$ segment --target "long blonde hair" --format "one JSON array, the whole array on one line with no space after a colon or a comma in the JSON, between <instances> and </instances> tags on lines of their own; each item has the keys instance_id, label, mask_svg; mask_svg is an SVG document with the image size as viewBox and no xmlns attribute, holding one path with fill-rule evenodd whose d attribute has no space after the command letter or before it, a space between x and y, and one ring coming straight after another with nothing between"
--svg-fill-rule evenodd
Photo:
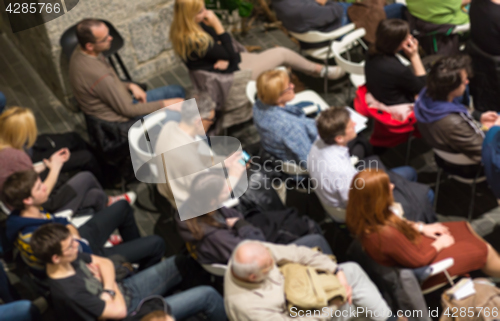
<instances>
[{"instance_id":1,"label":"long blonde hair","mask_svg":"<svg viewBox=\"0 0 500 321\"><path fill-rule=\"evenodd\" d=\"M206 53L209 47L213 45L213 38L201 28L198 23L195 22L195 17L202 9L204 5L203 0L176 0L174 6L174 15L170 30L170 41L172 42L174 50L185 62L193 51L200 57L203 57Z\"/></svg>"},{"instance_id":2,"label":"long blonde hair","mask_svg":"<svg viewBox=\"0 0 500 321\"><path fill-rule=\"evenodd\" d=\"M35 118L33 113L30 109L21 107L12 107L5 110L0 116L0 150L10 147L20 150L22 150L25 146L29 148L33 146L37 137L37 128Z\"/></svg>"}]
</instances>

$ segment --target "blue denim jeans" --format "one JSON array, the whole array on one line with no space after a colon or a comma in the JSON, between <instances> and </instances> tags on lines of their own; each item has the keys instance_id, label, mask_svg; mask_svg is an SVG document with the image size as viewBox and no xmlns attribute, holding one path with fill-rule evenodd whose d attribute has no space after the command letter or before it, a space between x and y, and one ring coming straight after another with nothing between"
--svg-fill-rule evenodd
<instances>
[{"instance_id":1,"label":"blue denim jeans","mask_svg":"<svg viewBox=\"0 0 500 321\"><path fill-rule=\"evenodd\" d=\"M1 320L6 321L30 321L35 319L32 316L32 305L30 301L26 300L20 300L22 301L17 301L5 304L0 305L0 310Z\"/></svg>"},{"instance_id":2,"label":"blue denim jeans","mask_svg":"<svg viewBox=\"0 0 500 321\"><path fill-rule=\"evenodd\" d=\"M404 5L399 3L396 3L384 6L384 10L388 19L396 18L401 19L403 19L403 11ZM342 17L342 26L349 24L351 21L348 17L347 13L347 9L352 5L352 3L338 2L336 2L344 8L344 13Z\"/></svg>"},{"instance_id":3,"label":"blue denim jeans","mask_svg":"<svg viewBox=\"0 0 500 321\"><path fill-rule=\"evenodd\" d=\"M175 264L175 256L173 256L123 281L123 285L131 296L131 301L128 307L128 313L132 313L143 299L151 295L158 295L165 296L171 289L183 280ZM222 296L214 289L208 286L198 286L182 292L166 297L165 300L169 305L173 315L177 320L181 320L199 313L203 313L207 316L208 320L217 321L227 319L225 312Z\"/></svg>"},{"instance_id":4,"label":"blue denim jeans","mask_svg":"<svg viewBox=\"0 0 500 321\"><path fill-rule=\"evenodd\" d=\"M0 114L2 113L6 105L6 99L5 95L1 92L0 93Z\"/></svg>"},{"instance_id":5,"label":"blue denim jeans","mask_svg":"<svg viewBox=\"0 0 500 321\"><path fill-rule=\"evenodd\" d=\"M398 167L391 169L391 171L397 174L410 181L415 182L417 181L417 173L415 169L413 167L409 166L400 166L402 167ZM434 198L434 193L432 189L429 189L429 193L428 191L427 197L430 203L433 204Z\"/></svg>"},{"instance_id":6,"label":"blue denim jeans","mask_svg":"<svg viewBox=\"0 0 500 321\"><path fill-rule=\"evenodd\" d=\"M319 247L324 254L334 254L325 238L322 235L318 234L309 234L298 239L291 243L298 245L300 245L312 248L315 247Z\"/></svg>"},{"instance_id":7,"label":"blue denim jeans","mask_svg":"<svg viewBox=\"0 0 500 321\"><path fill-rule=\"evenodd\" d=\"M147 97L147 102L151 102L168 99L175 98L185 98L185 91L183 87L179 85L170 85L168 86L164 86L150 90L146 91ZM173 110L169 116L169 120L180 121L181 114ZM139 103L135 98L133 101L134 104Z\"/></svg>"}]
</instances>

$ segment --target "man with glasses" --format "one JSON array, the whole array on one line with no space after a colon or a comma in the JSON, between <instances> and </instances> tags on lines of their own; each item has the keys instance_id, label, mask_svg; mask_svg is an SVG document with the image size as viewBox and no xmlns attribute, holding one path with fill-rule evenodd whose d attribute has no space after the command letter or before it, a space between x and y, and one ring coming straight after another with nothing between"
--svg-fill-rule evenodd
<instances>
[{"instance_id":1,"label":"man with glasses","mask_svg":"<svg viewBox=\"0 0 500 321\"><path fill-rule=\"evenodd\" d=\"M143 304L145 299L161 295L168 306L163 311L170 311L174 318L181 320L203 313L208 320L221 321L227 320L221 295L211 287L205 286L199 286L172 295L172 289L182 281L182 277L176 265L175 255L149 268L121 281L116 282L114 265L109 259L95 255L79 252L77 243L66 226L54 222L43 226L33 233L31 244L34 255L46 264L49 285L56 315L61 320L121 320L128 316L133 316L139 319L136 314Z\"/></svg>"},{"instance_id":2,"label":"man with glasses","mask_svg":"<svg viewBox=\"0 0 500 321\"><path fill-rule=\"evenodd\" d=\"M109 29L102 21L93 19L84 19L77 25L76 32L79 44L71 56L69 67L69 79L76 99L80 107L85 114L108 122L125 122L138 117L149 114L164 107L178 111L178 102L182 101L185 95L184 90L181 86L175 85L166 86L151 90L146 92L136 84L120 80L114 69L107 61L102 53L110 49L113 38L109 33Z\"/></svg>"},{"instance_id":3,"label":"man with glasses","mask_svg":"<svg viewBox=\"0 0 500 321\"><path fill-rule=\"evenodd\" d=\"M141 270L154 265L162 259L165 248L164 240L157 235L153 235L141 237L135 221L133 208L123 199L94 214L92 218L78 228L74 227L65 217L55 217L40 207L46 202L48 195L47 188L35 171L33 169L15 173L8 177L3 186L3 200L14 208L6 221L6 236L10 244L14 244L19 250L21 257L35 275L44 278L45 274L44 266L33 254L30 244L32 233L45 224L54 222L64 224L70 230L72 235L78 242L83 251L104 256L121 255L129 262L138 263ZM110 236L117 228L124 242L110 248L104 246Z\"/></svg>"}]
</instances>

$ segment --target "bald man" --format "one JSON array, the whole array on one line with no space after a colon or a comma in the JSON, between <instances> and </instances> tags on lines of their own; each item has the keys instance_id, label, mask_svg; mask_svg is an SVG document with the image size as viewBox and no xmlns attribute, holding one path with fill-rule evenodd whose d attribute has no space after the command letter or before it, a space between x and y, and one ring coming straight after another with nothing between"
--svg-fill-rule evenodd
<instances>
[{"instance_id":1,"label":"bald man","mask_svg":"<svg viewBox=\"0 0 500 321\"><path fill-rule=\"evenodd\" d=\"M229 319L234 321L289 320L348 320L350 311L356 311L356 307L362 307L367 311L371 311L370 319L378 321L397 320L396 316L387 318L390 309L375 286L357 263L349 262L337 265L330 257L303 246L291 245L276 245L269 243L254 241L244 241L238 245L234 251L224 278L225 308ZM337 309L344 311L345 316L330 318L323 313L323 317L301 317L288 311L284 291L284 278L278 268L282 263L293 262L313 267L321 270L335 273L340 282L346 289L347 301ZM331 314L333 310L328 310L327 314ZM334 313L334 315L342 315L342 313Z\"/></svg>"}]
</instances>

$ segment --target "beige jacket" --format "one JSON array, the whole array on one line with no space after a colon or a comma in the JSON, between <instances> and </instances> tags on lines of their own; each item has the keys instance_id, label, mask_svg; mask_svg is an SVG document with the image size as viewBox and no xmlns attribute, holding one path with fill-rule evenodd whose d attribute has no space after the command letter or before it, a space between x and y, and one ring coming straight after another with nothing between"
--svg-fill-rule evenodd
<instances>
[{"instance_id":1,"label":"beige jacket","mask_svg":"<svg viewBox=\"0 0 500 321\"><path fill-rule=\"evenodd\" d=\"M314 267L321 270L330 271L335 271L337 264L327 256L303 246L292 245L277 245L269 243L263 243L269 250L276 264L262 283L249 283L238 280L231 274L231 260L229 263L224 279L224 297L225 307L229 320L236 321L249 321L253 320L257 321L292 320L324 320L324 318L317 317L313 318L301 317L292 317L287 309L284 291L284 278L279 270L278 266L287 262L292 262Z\"/></svg>"}]
</instances>

